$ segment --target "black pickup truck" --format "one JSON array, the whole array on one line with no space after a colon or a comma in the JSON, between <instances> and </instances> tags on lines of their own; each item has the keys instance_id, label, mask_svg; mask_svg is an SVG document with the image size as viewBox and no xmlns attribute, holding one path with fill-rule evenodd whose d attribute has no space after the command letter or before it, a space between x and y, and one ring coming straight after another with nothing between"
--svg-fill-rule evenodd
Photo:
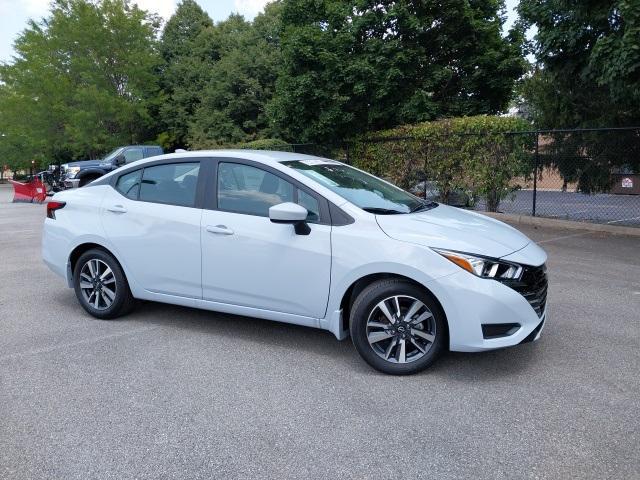
<instances>
[{"instance_id":1,"label":"black pickup truck","mask_svg":"<svg viewBox=\"0 0 640 480\"><path fill-rule=\"evenodd\" d=\"M152 145L131 145L117 148L102 159L98 160L77 161L61 165L61 175L65 188L72 188L81 187L109 172L125 164L141 159L164 154L163 150L160 146Z\"/></svg>"}]
</instances>

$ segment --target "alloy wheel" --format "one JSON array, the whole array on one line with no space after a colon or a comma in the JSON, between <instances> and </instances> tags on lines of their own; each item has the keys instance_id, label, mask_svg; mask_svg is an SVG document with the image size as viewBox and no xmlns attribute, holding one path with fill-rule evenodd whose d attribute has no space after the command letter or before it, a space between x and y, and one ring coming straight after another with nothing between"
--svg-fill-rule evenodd
<instances>
[{"instance_id":1,"label":"alloy wheel","mask_svg":"<svg viewBox=\"0 0 640 480\"><path fill-rule=\"evenodd\" d=\"M403 295L396 295L385 299L376 304L369 315L366 327L366 333L369 344L374 352L380 357L388 362L403 364L416 361L425 356L434 343L436 336L436 323L432 312L424 303L414 297Z\"/></svg>"},{"instance_id":2,"label":"alloy wheel","mask_svg":"<svg viewBox=\"0 0 640 480\"><path fill-rule=\"evenodd\" d=\"M117 288L117 284L115 276L112 270L104 261L95 258L89 260L85 263L80 271L80 289L86 302L95 309L100 310L106 310L112 305L116 297Z\"/></svg>"}]
</instances>

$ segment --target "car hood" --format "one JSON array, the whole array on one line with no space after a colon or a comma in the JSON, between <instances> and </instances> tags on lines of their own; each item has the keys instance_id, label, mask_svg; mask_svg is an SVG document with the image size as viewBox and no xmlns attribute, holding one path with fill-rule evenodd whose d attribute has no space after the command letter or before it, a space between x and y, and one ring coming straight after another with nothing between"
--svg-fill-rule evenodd
<instances>
[{"instance_id":1,"label":"car hood","mask_svg":"<svg viewBox=\"0 0 640 480\"><path fill-rule=\"evenodd\" d=\"M101 159L97 160L92 160L78 161L70 162L66 164L69 167L74 167L78 166L82 168L93 167L95 167L100 166L103 161L104 160Z\"/></svg>"},{"instance_id":2,"label":"car hood","mask_svg":"<svg viewBox=\"0 0 640 480\"><path fill-rule=\"evenodd\" d=\"M386 215L377 215L376 219L381 229L390 237L401 241L418 244L430 247L446 249L499 258L510 254L525 247L531 240L516 229L499 221L480 214L444 205L440 205L427 211L410 214Z\"/></svg>"}]
</instances>

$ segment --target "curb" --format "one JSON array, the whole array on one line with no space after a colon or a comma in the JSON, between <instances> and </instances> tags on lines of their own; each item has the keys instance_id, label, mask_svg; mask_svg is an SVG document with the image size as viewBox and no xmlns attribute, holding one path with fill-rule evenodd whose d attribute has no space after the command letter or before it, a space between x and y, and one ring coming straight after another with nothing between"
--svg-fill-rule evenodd
<instances>
[{"instance_id":1,"label":"curb","mask_svg":"<svg viewBox=\"0 0 640 480\"><path fill-rule=\"evenodd\" d=\"M640 237L640 228L591 223L529 216L489 212L476 212L505 222L526 225L550 227L573 230L578 230L607 233L615 235L622 235Z\"/></svg>"}]
</instances>

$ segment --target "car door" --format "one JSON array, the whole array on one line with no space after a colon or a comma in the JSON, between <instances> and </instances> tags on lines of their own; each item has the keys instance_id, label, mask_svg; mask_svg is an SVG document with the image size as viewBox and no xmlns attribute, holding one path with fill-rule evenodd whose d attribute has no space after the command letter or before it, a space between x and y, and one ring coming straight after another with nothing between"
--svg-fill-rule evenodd
<instances>
[{"instance_id":1,"label":"car door","mask_svg":"<svg viewBox=\"0 0 640 480\"><path fill-rule=\"evenodd\" d=\"M208 191L212 192L207 209L203 210L202 223L202 280L204 300L315 318L325 317L329 290L331 259L331 228L326 200L273 169L250 161L220 159L217 163ZM272 223L268 216L269 206L291 201L299 203L309 210L308 222L311 232L307 235L297 235L292 225Z\"/></svg>"},{"instance_id":2,"label":"car door","mask_svg":"<svg viewBox=\"0 0 640 480\"><path fill-rule=\"evenodd\" d=\"M202 213L199 191L203 188L200 184L200 159L175 160L153 164L134 170L129 170L118 176L113 186L103 200L101 216L104 228L119 257L140 286L149 292L197 299L201 298L201 282L200 225Z\"/></svg>"}]
</instances>

